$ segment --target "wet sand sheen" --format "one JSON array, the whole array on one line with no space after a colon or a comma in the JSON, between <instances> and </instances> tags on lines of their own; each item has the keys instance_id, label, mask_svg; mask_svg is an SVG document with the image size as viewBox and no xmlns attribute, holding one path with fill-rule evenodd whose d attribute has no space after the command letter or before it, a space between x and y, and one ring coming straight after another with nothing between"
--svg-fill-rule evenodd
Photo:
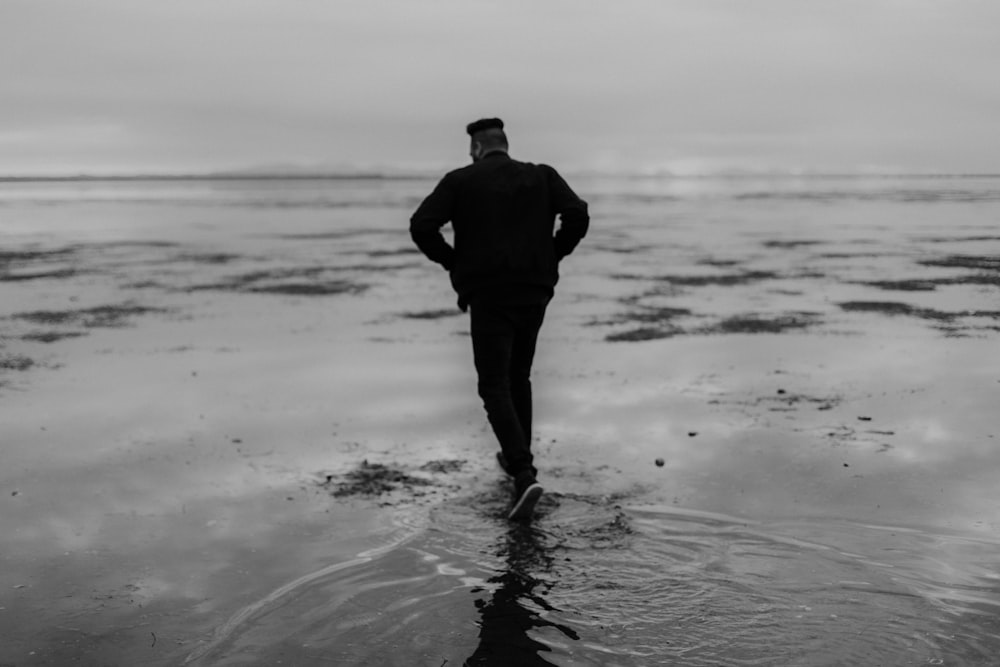
<instances>
[{"instance_id":1,"label":"wet sand sheen","mask_svg":"<svg viewBox=\"0 0 1000 667\"><path fill-rule=\"evenodd\" d=\"M507 492L492 462L493 442L474 394L465 318L456 315L445 277L412 254L403 226L422 183L404 182L387 200L384 186L333 192L321 181L314 189L246 193L229 186L222 203L193 183L190 202L135 192L118 200L6 203L0 285L9 296L0 313L0 393L6 457L0 479L2 661L18 664L180 664L297 664L505 664L644 665L864 663L870 655L880 664L978 664L997 652L995 425L998 237L988 233L997 184L968 183L966 196L898 193L813 197L718 194L705 198L636 199L594 182L595 230L563 268L564 280L543 332L535 379L542 480L549 491L532 526L511 526L501 519Z\"/></svg>"},{"instance_id":2,"label":"wet sand sheen","mask_svg":"<svg viewBox=\"0 0 1000 667\"><path fill-rule=\"evenodd\" d=\"M951 652L951 645L975 644L991 625L978 610L940 591L912 586L924 578L919 566L907 569L787 535L801 534L805 526L753 524L731 517L653 507L624 508L600 499L556 493L533 525L501 525L494 515L469 516L451 506L434 511L434 527L379 559L331 572L254 617L199 656L210 664L240 664L248 658L264 663L326 661L338 664L581 664L588 665L705 664L802 664L803 654L817 657L805 664L902 664L929 653L974 661L988 658L984 654ZM851 541L862 540L915 552L939 540L937 536L885 528L814 524L807 528L829 537L846 530ZM988 572L948 583L981 591ZM952 545L968 554L993 546L956 540ZM474 500L486 506L503 504L503 492Z\"/></svg>"}]
</instances>

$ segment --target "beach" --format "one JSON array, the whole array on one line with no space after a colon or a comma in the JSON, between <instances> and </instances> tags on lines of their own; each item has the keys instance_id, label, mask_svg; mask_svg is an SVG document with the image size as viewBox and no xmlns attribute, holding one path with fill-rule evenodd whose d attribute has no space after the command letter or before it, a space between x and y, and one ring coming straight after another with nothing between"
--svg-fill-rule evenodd
<instances>
[{"instance_id":1,"label":"beach","mask_svg":"<svg viewBox=\"0 0 1000 667\"><path fill-rule=\"evenodd\" d=\"M591 207L591 231L566 261L541 334L534 371L536 465L546 492L530 525L504 520L510 490L493 457L497 447L476 393L468 326L442 269L421 257L408 236L408 219L434 178L214 179L11 181L0 183L0 665L460 665L464 664L639 665L990 664L1000 650L996 399L1000 392L1000 179L984 177L625 177L589 174L569 180Z\"/></svg>"}]
</instances>

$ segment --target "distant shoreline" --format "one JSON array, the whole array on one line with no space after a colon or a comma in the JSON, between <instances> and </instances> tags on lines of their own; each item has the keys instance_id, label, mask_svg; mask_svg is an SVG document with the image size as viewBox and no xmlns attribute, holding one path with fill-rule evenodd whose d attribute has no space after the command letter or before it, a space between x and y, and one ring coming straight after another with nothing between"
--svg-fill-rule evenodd
<instances>
[{"instance_id":1,"label":"distant shoreline","mask_svg":"<svg viewBox=\"0 0 1000 667\"><path fill-rule=\"evenodd\" d=\"M249 173L170 174L52 175L0 175L0 183L57 182L124 182L169 181L189 182L194 181L316 181L320 180L343 181L370 180L401 181L419 181L436 179L442 174L397 174L374 172L336 174L324 173L257 174ZM836 173L755 173L675 174L609 173L583 171L578 173L566 172L572 177L585 177L626 178L640 180L751 180L755 179L804 180L866 180L889 179L932 180L965 179L1000 179L1000 173L925 173L875 173L871 174L855 173L840 174Z\"/></svg>"},{"instance_id":2,"label":"distant shoreline","mask_svg":"<svg viewBox=\"0 0 1000 667\"><path fill-rule=\"evenodd\" d=\"M44 176L0 176L0 183L35 182L110 182L133 181L233 181L298 180L426 180L434 177L419 175L398 175L375 173L359 173L357 174L166 174L162 175L148 174L124 175L66 175Z\"/></svg>"}]
</instances>

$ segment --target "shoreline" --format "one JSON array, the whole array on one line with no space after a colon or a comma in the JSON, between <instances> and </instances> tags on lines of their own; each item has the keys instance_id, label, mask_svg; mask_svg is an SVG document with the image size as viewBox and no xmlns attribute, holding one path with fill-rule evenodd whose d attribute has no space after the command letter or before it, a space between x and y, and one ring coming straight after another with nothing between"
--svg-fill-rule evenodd
<instances>
[{"instance_id":1,"label":"shoreline","mask_svg":"<svg viewBox=\"0 0 1000 667\"><path fill-rule=\"evenodd\" d=\"M365 170L341 172L269 172L253 173L249 172L163 173L56 174L0 175L0 183L92 182L167 181L191 182L206 181L355 181L374 180L397 181L435 181L447 168L416 173L399 173ZM586 170L568 171L567 175L582 178L617 178L643 180L740 180L937 180L1000 179L1000 172L875 172L867 173L775 171L749 172L725 172L697 174L630 172L603 172Z\"/></svg>"}]
</instances>

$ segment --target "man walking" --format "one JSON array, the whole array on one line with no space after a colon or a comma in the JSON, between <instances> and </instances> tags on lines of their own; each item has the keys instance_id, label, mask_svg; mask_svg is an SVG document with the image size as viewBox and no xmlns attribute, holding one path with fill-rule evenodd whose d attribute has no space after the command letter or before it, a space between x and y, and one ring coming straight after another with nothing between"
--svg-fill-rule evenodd
<instances>
[{"instance_id":1,"label":"man walking","mask_svg":"<svg viewBox=\"0 0 1000 667\"><path fill-rule=\"evenodd\" d=\"M532 405L530 375L539 330L558 279L558 263L573 250L587 232L589 221L587 206L551 166L512 160L502 120L493 117L469 123L471 165L447 173L410 219L410 233L417 246L428 258L447 268L462 311L469 309L474 361L478 376L478 391L501 449L497 456L501 466L515 481L514 502L508 518L529 518L543 490L537 480L531 448ZM454 230L454 247L448 244L439 230L450 221ZM562 222L556 230L557 214Z\"/></svg>"}]
</instances>

